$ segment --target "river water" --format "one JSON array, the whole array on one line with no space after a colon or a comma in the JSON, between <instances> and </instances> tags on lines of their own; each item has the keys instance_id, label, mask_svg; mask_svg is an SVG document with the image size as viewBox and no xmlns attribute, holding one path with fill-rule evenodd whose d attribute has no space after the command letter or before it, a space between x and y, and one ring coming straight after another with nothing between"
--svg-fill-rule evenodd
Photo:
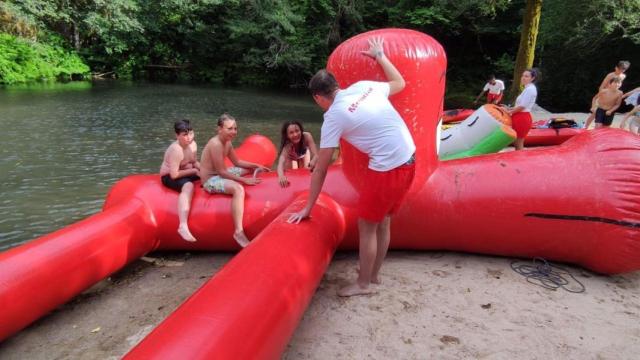
<instances>
[{"instance_id":1,"label":"river water","mask_svg":"<svg viewBox=\"0 0 640 360\"><path fill-rule=\"evenodd\" d=\"M228 112L238 119L239 135L233 143L237 146L248 134L259 133L268 136L278 145L281 122L297 118L318 140L322 114L310 96L286 94L248 89L230 89L188 85L137 83L109 81L105 82L77 82L65 84L38 84L0 89L0 123L3 139L0 153L0 251L34 239L99 212L109 188L118 180L130 174L145 173L157 173L166 147L174 140L173 121L183 118L190 119L196 133L196 140L200 151L216 130L215 121L221 113Z\"/></svg>"}]
</instances>

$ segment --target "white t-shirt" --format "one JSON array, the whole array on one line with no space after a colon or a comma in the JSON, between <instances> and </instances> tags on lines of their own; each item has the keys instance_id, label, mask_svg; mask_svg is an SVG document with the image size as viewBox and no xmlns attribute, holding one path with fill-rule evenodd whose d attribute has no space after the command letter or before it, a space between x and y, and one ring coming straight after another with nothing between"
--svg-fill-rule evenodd
<instances>
[{"instance_id":1,"label":"white t-shirt","mask_svg":"<svg viewBox=\"0 0 640 360\"><path fill-rule=\"evenodd\" d=\"M393 107L388 99L390 89L388 82L360 81L343 90L338 91L330 108L325 112L321 132L320 148L337 148L341 137L356 148L369 156L369 168L378 171L388 171L406 163L415 152L416 148L408 128L398 113Z\"/></svg>"},{"instance_id":2,"label":"white t-shirt","mask_svg":"<svg viewBox=\"0 0 640 360\"><path fill-rule=\"evenodd\" d=\"M536 100L537 96L537 90L536 86L532 83L526 85L522 92L517 98L515 102L515 107L520 106L524 107L524 112L531 112Z\"/></svg>"},{"instance_id":3,"label":"white t-shirt","mask_svg":"<svg viewBox=\"0 0 640 360\"><path fill-rule=\"evenodd\" d=\"M491 85L488 81L484 86L483 91L487 91L488 90L490 94L499 94L505 89L503 81L495 79L495 84Z\"/></svg>"}]
</instances>

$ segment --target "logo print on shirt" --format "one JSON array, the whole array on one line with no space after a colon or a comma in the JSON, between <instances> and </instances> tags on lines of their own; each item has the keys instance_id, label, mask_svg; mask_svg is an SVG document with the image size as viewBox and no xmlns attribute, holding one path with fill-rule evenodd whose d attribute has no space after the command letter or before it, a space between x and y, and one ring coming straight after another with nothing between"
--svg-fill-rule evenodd
<instances>
[{"instance_id":1,"label":"logo print on shirt","mask_svg":"<svg viewBox=\"0 0 640 360\"><path fill-rule=\"evenodd\" d=\"M373 92L373 88L369 87L367 90L357 101L353 103L349 106L348 111L353 113L358 108L359 104L363 101Z\"/></svg>"}]
</instances>

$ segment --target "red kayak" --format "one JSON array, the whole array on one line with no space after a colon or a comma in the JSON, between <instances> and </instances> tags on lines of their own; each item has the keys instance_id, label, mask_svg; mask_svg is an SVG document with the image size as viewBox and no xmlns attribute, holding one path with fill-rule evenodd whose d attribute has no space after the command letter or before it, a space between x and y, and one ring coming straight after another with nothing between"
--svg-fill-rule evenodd
<instances>
[{"instance_id":1,"label":"red kayak","mask_svg":"<svg viewBox=\"0 0 640 360\"><path fill-rule=\"evenodd\" d=\"M443 123L447 123L463 121L464 120L474 112L474 110L470 109L455 109L451 110L447 110L443 111L442 115L442 119Z\"/></svg>"},{"instance_id":2,"label":"red kayak","mask_svg":"<svg viewBox=\"0 0 640 360\"><path fill-rule=\"evenodd\" d=\"M532 125L532 129L528 133L524 143L525 146L548 146L561 144L576 135L586 132L587 130L580 127L578 125L574 120L562 118L553 118L549 119L534 121Z\"/></svg>"}]
</instances>

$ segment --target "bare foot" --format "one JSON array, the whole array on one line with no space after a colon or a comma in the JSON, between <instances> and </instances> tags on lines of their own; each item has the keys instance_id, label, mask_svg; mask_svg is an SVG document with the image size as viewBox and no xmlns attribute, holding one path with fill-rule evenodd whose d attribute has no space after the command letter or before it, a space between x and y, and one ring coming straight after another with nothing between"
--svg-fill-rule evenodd
<instances>
[{"instance_id":1,"label":"bare foot","mask_svg":"<svg viewBox=\"0 0 640 360\"><path fill-rule=\"evenodd\" d=\"M195 237L191 234L187 226L182 226L181 224L178 228L178 232L181 237L185 240L191 242L195 242L197 241Z\"/></svg>"},{"instance_id":2,"label":"bare foot","mask_svg":"<svg viewBox=\"0 0 640 360\"><path fill-rule=\"evenodd\" d=\"M236 242L243 248L249 245L249 241L243 231L238 232L234 233L233 237Z\"/></svg>"},{"instance_id":3,"label":"bare foot","mask_svg":"<svg viewBox=\"0 0 640 360\"><path fill-rule=\"evenodd\" d=\"M378 285L382 284L381 283L381 281L378 275L371 277L371 283ZM359 267L356 267L356 272L358 275L360 270Z\"/></svg>"},{"instance_id":4,"label":"bare foot","mask_svg":"<svg viewBox=\"0 0 640 360\"><path fill-rule=\"evenodd\" d=\"M377 292L377 290L370 287L362 287L356 282L342 288L338 290L337 295L343 297L373 294Z\"/></svg>"}]
</instances>

